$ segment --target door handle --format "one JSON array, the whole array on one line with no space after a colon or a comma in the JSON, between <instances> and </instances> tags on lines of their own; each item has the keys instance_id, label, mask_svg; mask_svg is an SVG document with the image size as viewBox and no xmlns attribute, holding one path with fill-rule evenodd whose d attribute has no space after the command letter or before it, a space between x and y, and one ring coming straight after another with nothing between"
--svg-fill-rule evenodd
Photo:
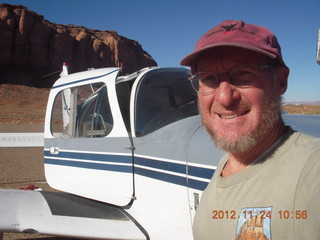
<instances>
[{"instance_id":1,"label":"door handle","mask_svg":"<svg viewBox=\"0 0 320 240\"><path fill-rule=\"evenodd\" d=\"M60 151L58 147L50 147L50 154L59 154L59 150Z\"/></svg>"},{"instance_id":2,"label":"door handle","mask_svg":"<svg viewBox=\"0 0 320 240\"><path fill-rule=\"evenodd\" d=\"M196 211L198 206L200 201L199 198L199 194L197 193L193 193L194 195L194 208Z\"/></svg>"}]
</instances>

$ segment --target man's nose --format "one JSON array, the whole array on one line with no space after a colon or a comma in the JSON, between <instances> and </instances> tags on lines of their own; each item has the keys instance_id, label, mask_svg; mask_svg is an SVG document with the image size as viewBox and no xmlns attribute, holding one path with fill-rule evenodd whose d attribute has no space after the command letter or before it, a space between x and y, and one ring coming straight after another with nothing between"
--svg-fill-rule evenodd
<instances>
[{"instance_id":1,"label":"man's nose","mask_svg":"<svg viewBox=\"0 0 320 240\"><path fill-rule=\"evenodd\" d=\"M227 79L221 79L219 87L216 89L215 96L215 101L219 102L219 104L225 107L227 107L231 105L235 101L239 100L241 96L240 95L239 91L233 85L229 83Z\"/></svg>"}]
</instances>

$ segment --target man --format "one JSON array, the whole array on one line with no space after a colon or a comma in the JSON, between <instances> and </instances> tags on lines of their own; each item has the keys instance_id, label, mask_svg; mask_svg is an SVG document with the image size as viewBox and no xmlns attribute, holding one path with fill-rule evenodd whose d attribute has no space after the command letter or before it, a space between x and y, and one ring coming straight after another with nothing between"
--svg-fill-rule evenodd
<instances>
[{"instance_id":1,"label":"man","mask_svg":"<svg viewBox=\"0 0 320 240\"><path fill-rule=\"evenodd\" d=\"M281 97L286 91L289 71L283 60L277 39L272 32L265 28L238 21L228 20L210 30L199 39L193 52L180 61L182 65L190 66L193 74L191 81L198 94L199 105L202 121L217 146L227 152L226 156L221 160L210 183L202 196L194 222L194 239L277 239L320 239L320 140L294 131L283 123L281 116Z\"/></svg>"}]
</instances>

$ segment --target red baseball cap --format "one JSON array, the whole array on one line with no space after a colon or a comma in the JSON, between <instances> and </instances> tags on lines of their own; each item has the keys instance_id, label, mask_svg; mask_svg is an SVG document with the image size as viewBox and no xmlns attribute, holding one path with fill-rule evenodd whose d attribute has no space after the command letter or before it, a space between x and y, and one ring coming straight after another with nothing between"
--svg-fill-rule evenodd
<instances>
[{"instance_id":1,"label":"red baseball cap","mask_svg":"<svg viewBox=\"0 0 320 240\"><path fill-rule=\"evenodd\" d=\"M264 27L250 24L246 23L241 20L237 21L233 20L228 20L221 23L204 34L198 41L195 47L194 51L181 60L180 64L182 65L194 67L197 63L199 57L203 53L216 47L226 46L230 46L243 48L257 52L267 56L273 59L277 59L281 66L286 66L282 58L280 46L275 35L271 31Z\"/></svg>"}]
</instances>

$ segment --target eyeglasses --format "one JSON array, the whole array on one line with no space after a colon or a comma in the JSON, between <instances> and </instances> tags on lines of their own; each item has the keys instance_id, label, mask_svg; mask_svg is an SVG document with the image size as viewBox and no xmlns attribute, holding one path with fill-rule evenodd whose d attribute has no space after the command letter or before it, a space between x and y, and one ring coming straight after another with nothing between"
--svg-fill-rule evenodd
<instances>
[{"instance_id":1,"label":"eyeglasses","mask_svg":"<svg viewBox=\"0 0 320 240\"><path fill-rule=\"evenodd\" d=\"M235 87L240 88L244 88L251 87L255 86L258 81L259 73L260 72L275 66L267 65L258 66L249 64L251 65L239 65L233 68L228 72L220 74L215 73L211 72L199 72L189 78L191 81L192 87L198 92L203 95L207 95L211 94L219 87L221 80L220 76L227 75L229 83Z\"/></svg>"}]
</instances>

